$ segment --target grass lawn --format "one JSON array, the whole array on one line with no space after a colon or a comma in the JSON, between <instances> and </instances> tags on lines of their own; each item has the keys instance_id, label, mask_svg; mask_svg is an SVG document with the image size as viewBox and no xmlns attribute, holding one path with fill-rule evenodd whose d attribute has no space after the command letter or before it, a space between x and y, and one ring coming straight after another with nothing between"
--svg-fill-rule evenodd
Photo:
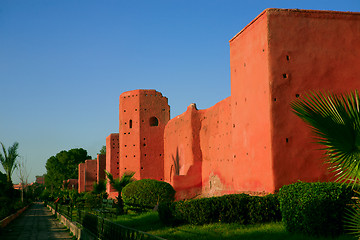
<instances>
[{"instance_id":1,"label":"grass lawn","mask_svg":"<svg viewBox=\"0 0 360 240\"><path fill-rule=\"evenodd\" d=\"M116 217L118 218L114 222L143 231L171 240L188 240L186 239L209 240L217 239L232 240L238 239L245 240L257 240L255 239L264 240L268 239L275 240L281 240L285 239L296 240L301 240L305 239L310 240L323 240L327 239L340 240L352 240L356 238L346 234L336 238L329 238L311 237L298 234L293 234L286 232L284 225L281 223L273 223L253 225L227 224L221 223L211 224L200 226L188 225L184 225L176 227L170 227L161 223L156 212L149 212L142 214L130 214Z\"/></svg>"}]
</instances>

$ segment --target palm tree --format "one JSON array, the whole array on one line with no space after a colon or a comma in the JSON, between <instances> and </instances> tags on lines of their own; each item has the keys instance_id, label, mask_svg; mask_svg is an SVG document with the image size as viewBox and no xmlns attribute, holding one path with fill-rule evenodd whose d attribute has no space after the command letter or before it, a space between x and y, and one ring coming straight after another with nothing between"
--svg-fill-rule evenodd
<instances>
[{"instance_id":1,"label":"palm tree","mask_svg":"<svg viewBox=\"0 0 360 240\"><path fill-rule=\"evenodd\" d=\"M124 173L122 177L120 178L114 179L112 175L112 174L105 170L106 175L109 180L109 182L114 189L118 192L118 198L117 196L118 204L118 212L119 214L123 214L124 213L123 202L121 195L121 192L124 187L128 184L136 180L133 177L135 173L134 172L130 172Z\"/></svg>"},{"instance_id":2,"label":"palm tree","mask_svg":"<svg viewBox=\"0 0 360 240\"><path fill-rule=\"evenodd\" d=\"M17 167L17 163L16 160L18 156L19 156L17 152L19 143L17 142L16 142L11 146L9 147L7 151L3 143L0 142L0 143L2 146L3 153L4 154L0 153L0 161L5 171L7 177L7 181L10 182L11 182L11 177L14 171Z\"/></svg>"},{"instance_id":3,"label":"palm tree","mask_svg":"<svg viewBox=\"0 0 360 240\"><path fill-rule=\"evenodd\" d=\"M307 123L311 128L318 143L322 145L327 157L325 162L329 164L329 170L334 173L336 182L344 182L354 187L359 186L360 180L360 99L358 90L350 93L337 95L327 92L312 92L306 93L303 97L298 99L291 103L292 108L294 113ZM358 237L360 237L360 207L359 202L350 212L347 222L347 228L353 232Z\"/></svg>"}]
</instances>

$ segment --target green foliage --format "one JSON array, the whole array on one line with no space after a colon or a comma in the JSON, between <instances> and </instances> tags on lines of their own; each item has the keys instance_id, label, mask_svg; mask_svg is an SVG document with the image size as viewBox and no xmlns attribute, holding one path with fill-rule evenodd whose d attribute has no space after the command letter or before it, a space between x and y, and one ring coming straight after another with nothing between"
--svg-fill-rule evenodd
<instances>
[{"instance_id":1,"label":"green foliage","mask_svg":"<svg viewBox=\"0 0 360 240\"><path fill-rule=\"evenodd\" d=\"M282 217L280 209L280 205L278 197L276 194L268 194L268 195L261 197L257 196L253 196L249 199L248 208L249 219L249 223L253 224L256 223L261 223L268 222L279 221L283 218Z\"/></svg>"},{"instance_id":2,"label":"green foliage","mask_svg":"<svg viewBox=\"0 0 360 240\"><path fill-rule=\"evenodd\" d=\"M295 114L297 115L311 127L318 143L322 145L328 157L327 161L330 165L330 170L335 173L337 177L337 181L348 181L354 184L359 183L360 179L360 163L359 159L360 153L360 99L358 90L353 92L354 93L337 95L325 92L310 92L290 104Z\"/></svg>"},{"instance_id":3,"label":"green foliage","mask_svg":"<svg viewBox=\"0 0 360 240\"><path fill-rule=\"evenodd\" d=\"M299 182L282 187L279 192L280 207L283 219L286 229L290 232L300 232L308 235L331 236L335 236L343 233L343 220L345 209L347 204L351 203L351 199L354 194L352 190L344 185L337 183L328 182L324 183L317 182L313 183L308 183Z\"/></svg>"},{"instance_id":4,"label":"green foliage","mask_svg":"<svg viewBox=\"0 0 360 240\"><path fill-rule=\"evenodd\" d=\"M143 180L136 181L129 184L122 190L122 197L125 205L131 209L143 210L146 209L153 208L160 203L165 202L170 202L174 200L175 191L171 185L165 182L155 180L151 179L141 179Z\"/></svg>"},{"instance_id":5,"label":"green foliage","mask_svg":"<svg viewBox=\"0 0 360 240\"><path fill-rule=\"evenodd\" d=\"M346 210L344 218L344 229L354 235L358 239L360 239L360 192L356 191L355 190L354 204L351 204Z\"/></svg>"},{"instance_id":6,"label":"green foliage","mask_svg":"<svg viewBox=\"0 0 360 240\"><path fill-rule=\"evenodd\" d=\"M111 173L110 173L105 170L106 175L109 180L109 181L112 186L119 194L120 195L122 191L123 188L127 185L135 180L133 177L135 173L133 172L124 173L122 177L117 179L114 179Z\"/></svg>"},{"instance_id":7,"label":"green foliage","mask_svg":"<svg viewBox=\"0 0 360 240\"><path fill-rule=\"evenodd\" d=\"M49 201L50 199L50 192L46 189L44 189L42 193L40 195L40 199L44 201Z\"/></svg>"},{"instance_id":8,"label":"green foliage","mask_svg":"<svg viewBox=\"0 0 360 240\"><path fill-rule=\"evenodd\" d=\"M14 212L14 204L12 199L8 197L2 196L4 197L0 197L0 220L8 216Z\"/></svg>"},{"instance_id":9,"label":"green foliage","mask_svg":"<svg viewBox=\"0 0 360 240\"><path fill-rule=\"evenodd\" d=\"M85 202L85 207L89 209L99 209L101 208L103 196L100 194L94 194L90 192L86 192L84 196Z\"/></svg>"},{"instance_id":10,"label":"green foliage","mask_svg":"<svg viewBox=\"0 0 360 240\"><path fill-rule=\"evenodd\" d=\"M3 153L0 152L0 162L2 165L5 171L7 177L7 181L10 182L11 182L11 177L13 173L17 166L17 162L16 160L18 156L19 156L17 151L18 149L19 144L20 143L16 142L11 146L9 147L7 151L3 143L0 142L0 145L1 143Z\"/></svg>"},{"instance_id":11,"label":"green foliage","mask_svg":"<svg viewBox=\"0 0 360 240\"><path fill-rule=\"evenodd\" d=\"M106 155L106 147L104 144L100 150L100 153L97 154Z\"/></svg>"},{"instance_id":12,"label":"green foliage","mask_svg":"<svg viewBox=\"0 0 360 240\"><path fill-rule=\"evenodd\" d=\"M307 236L302 234L292 233L287 232L282 222L276 222L257 224L250 224L246 225L234 223L229 224L219 223L200 225L194 225L188 224L172 227L162 224L159 219L156 212L148 212L140 214L130 214L119 216L116 221L116 223L143 231L166 239L179 240L247 240L305 240L355 240L351 235L342 235L335 238L331 238Z\"/></svg>"},{"instance_id":13,"label":"green foliage","mask_svg":"<svg viewBox=\"0 0 360 240\"><path fill-rule=\"evenodd\" d=\"M268 222L281 220L281 216L277 197L271 194L264 197L250 196L246 194L232 194L219 197L215 197L189 200L160 204L158 210L160 220L167 224L175 225L183 223L188 223L196 225L215 223L219 222L228 223L250 224Z\"/></svg>"},{"instance_id":14,"label":"green foliage","mask_svg":"<svg viewBox=\"0 0 360 240\"><path fill-rule=\"evenodd\" d=\"M46 187L53 191L55 189L59 189L63 186L63 181L69 179L78 179L78 165L88 159L91 159L91 157L87 155L87 151L81 148L77 149L72 149L68 151L62 151L51 157L47 160L46 165L47 173L45 176L45 181Z\"/></svg>"},{"instance_id":15,"label":"green foliage","mask_svg":"<svg viewBox=\"0 0 360 240\"><path fill-rule=\"evenodd\" d=\"M294 112L311 127L318 143L322 145L328 158L326 161L330 166L329 170L333 172L336 177L336 181L349 183L354 187L359 187L360 179L360 98L358 90L348 94L343 94L337 95L326 92L312 92L306 93L303 97L291 103ZM360 233L355 229L359 229L360 223L360 202L356 202L351 211L349 211L346 220L348 229L352 230L354 235L360 237Z\"/></svg>"},{"instance_id":16,"label":"green foliage","mask_svg":"<svg viewBox=\"0 0 360 240\"><path fill-rule=\"evenodd\" d=\"M118 192L117 203L117 214L124 214L124 205L121 193L124 187L135 180L133 177L135 173L134 172L130 172L124 173L122 177L117 179L114 179L111 173L110 173L105 170L105 173L112 187Z\"/></svg>"},{"instance_id":17,"label":"green foliage","mask_svg":"<svg viewBox=\"0 0 360 240\"><path fill-rule=\"evenodd\" d=\"M99 180L99 183L95 182L93 184L93 188L92 192L95 194L101 194L106 192L106 180Z\"/></svg>"}]
</instances>

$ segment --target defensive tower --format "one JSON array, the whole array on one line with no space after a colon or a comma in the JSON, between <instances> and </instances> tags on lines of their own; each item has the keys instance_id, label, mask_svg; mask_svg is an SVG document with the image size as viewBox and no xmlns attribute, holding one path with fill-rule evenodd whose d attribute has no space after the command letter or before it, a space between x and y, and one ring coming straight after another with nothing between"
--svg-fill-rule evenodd
<instances>
[{"instance_id":1,"label":"defensive tower","mask_svg":"<svg viewBox=\"0 0 360 240\"><path fill-rule=\"evenodd\" d=\"M140 179L149 178L159 180L163 180L164 176L164 129L170 118L170 108L168 104L168 99L159 92L152 90L135 90L126 92L120 95L119 118L119 133L120 155L120 177L126 172L135 172L135 178Z\"/></svg>"}]
</instances>

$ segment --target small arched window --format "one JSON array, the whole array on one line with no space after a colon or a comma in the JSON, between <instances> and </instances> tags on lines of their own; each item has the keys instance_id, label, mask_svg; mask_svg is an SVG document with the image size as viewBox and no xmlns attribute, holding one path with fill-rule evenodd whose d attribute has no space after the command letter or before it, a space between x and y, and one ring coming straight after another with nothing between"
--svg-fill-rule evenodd
<instances>
[{"instance_id":1,"label":"small arched window","mask_svg":"<svg viewBox=\"0 0 360 240\"><path fill-rule=\"evenodd\" d=\"M158 126L159 122L157 118L155 117L151 117L149 120L150 127L151 126Z\"/></svg>"},{"instance_id":2,"label":"small arched window","mask_svg":"<svg viewBox=\"0 0 360 240\"><path fill-rule=\"evenodd\" d=\"M132 120L129 120L129 128L132 128Z\"/></svg>"}]
</instances>

